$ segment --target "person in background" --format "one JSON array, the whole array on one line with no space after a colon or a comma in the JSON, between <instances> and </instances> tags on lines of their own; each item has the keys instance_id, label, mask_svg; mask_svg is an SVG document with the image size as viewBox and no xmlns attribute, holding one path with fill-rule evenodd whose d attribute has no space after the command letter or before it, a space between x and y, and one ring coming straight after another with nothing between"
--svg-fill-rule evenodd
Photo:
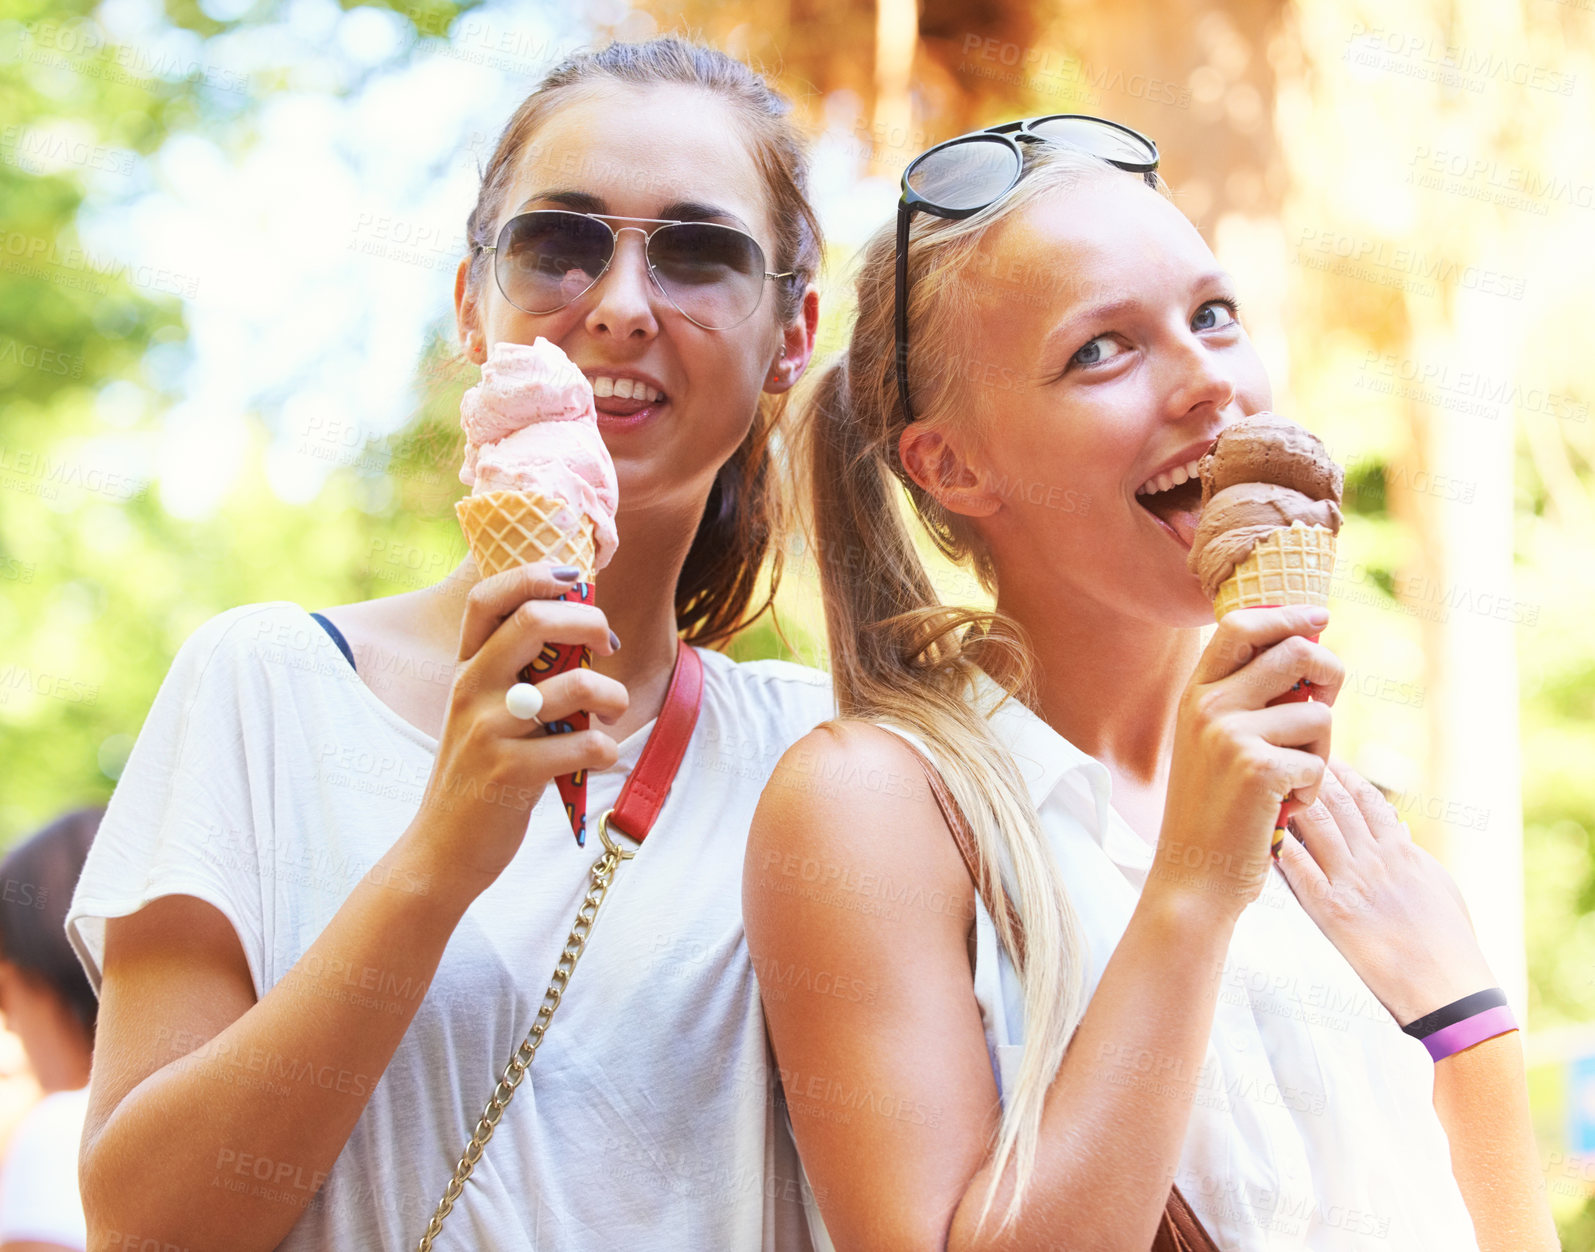
<instances>
[{"instance_id":1,"label":"person in background","mask_svg":"<svg viewBox=\"0 0 1595 1252\"><path fill-rule=\"evenodd\" d=\"M86 1108L98 1002L63 929L68 905L104 810L95 806L66 814L14 848L0 863L0 1015L20 1039L44 1095L17 1127L0 1176L0 1252L49 1252L86 1249L85 1222L77 1184L77 1155Z\"/></svg>"}]
</instances>

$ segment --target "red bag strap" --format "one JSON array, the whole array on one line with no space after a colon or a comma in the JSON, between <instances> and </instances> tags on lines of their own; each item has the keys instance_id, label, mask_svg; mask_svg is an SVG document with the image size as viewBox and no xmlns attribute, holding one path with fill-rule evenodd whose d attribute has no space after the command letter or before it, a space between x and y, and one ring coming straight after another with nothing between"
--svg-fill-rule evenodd
<instances>
[{"instance_id":1,"label":"red bag strap","mask_svg":"<svg viewBox=\"0 0 1595 1252\"><path fill-rule=\"evenodd\" d=\"M639 844L645 839L664 804L692 736L699 713L703 688L703 662L694 649L684 641L678 641L677 660L659 717L608 818L608 823Z\"/></svg>"}]
</instances>

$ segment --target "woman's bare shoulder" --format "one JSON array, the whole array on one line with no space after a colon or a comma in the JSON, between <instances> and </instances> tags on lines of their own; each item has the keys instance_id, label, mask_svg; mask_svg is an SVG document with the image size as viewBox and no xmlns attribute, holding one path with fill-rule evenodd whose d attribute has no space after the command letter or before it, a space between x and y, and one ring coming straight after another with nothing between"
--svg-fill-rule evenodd
<instances>
[{"instance_id":1,"label":"woman's bare shoulder","mask_svg":"<svg viewBox=\"0 0 1595 1252\"><path fill-rule=\"evenodd\" d=\"M790 748L760 799L744 870L743 909L745 932L794 1133L829 1230L838 1246L938 1247L995 1131L1000 1106L972 981L971 937L975 891L917 760L903 739L878 725L823 723Z\"/></svg>"},{"instance_id":2,"label":"woman's bare shoulder","mask_svg":"<svg viewBox=\"0 0 1595 1252\"><path fill-rule=\"evenodd\" d=\"M800 878L806 861L829 884L891 881L958 898L953 911L973 913L973 886L917 757L900 736L876 724L839 718L816 727L788 748L768 781L755 814L748 851L749 869L771 871L795 865Z\"/></svg>"}]
</instances>

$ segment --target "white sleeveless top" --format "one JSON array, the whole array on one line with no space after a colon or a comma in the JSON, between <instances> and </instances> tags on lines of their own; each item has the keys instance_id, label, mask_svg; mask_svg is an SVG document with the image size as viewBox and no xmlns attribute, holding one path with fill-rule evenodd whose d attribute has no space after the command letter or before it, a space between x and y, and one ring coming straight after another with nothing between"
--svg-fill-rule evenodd
<instances>
[{"instance_id":1,"label":"white sleeveless top","mask_svg":"<svg viewBox=\"0 0 1595 1252\"><path fill-rule=\"evenodd\" d=\"M635 858L621 866L557 1016L436 1245L445 1250L807 1249L799 1168L781 1110L741 920L740 889L747 828L764 782L785 748L835 711L826 675L779 660L742 664L700 648L706 676L702 708L688 751L659 819ZM380 702L309 614L290 603L238 607L209 620L183 646L157 696L100 828L71 905L66 930L98 993L106 918L129 915L162 894L191 894L214 904L235 926L259 997L285 977L416 813L438 744ZM342 1074L273 1055L230 1058L240 1085L315 1083L373 1094L324 1184L250 1153L247 1138L209 1174L183 1185L275 1190L305 1211L281 1246L294 1251L414 1247L511 1052L526 1036L587 886L597 838L577 848L555 788L550 785L531 814L527 839L508 868L467 909L389 1066L379 1075ZM589 773L589 811L595 817L612 805L653 724L622 742L616 767ZM378 969L346 973L349 1002L391 1001L421 989L386 985Z\"/></svg>"},{"instance_id":2,"label":"white sleeveless top","mask_svg":"<svg viewBox=\"0 0 1595 1252\"><path fill-rule=\"evenodd\" d=\"M1275 866L1259 899L1245 907L1233 931L1211 1033L1175 1182L1222 1252L1478 1252L1473 1223L1450 1169L1448 1139L1432 1105L1433 1063L1420 1041L1407 1036L1302 908ZM1020 767L1088 944L1087 995L1092 995L1137 903L1154 851L1110 806L1111 777L1106 767L1075 747L1020 702L1009 698L991 716L992 728ZM1025 1037L1022 992L988 910L977 898L974 985L999 1094L1016 1081ZM812 1192L804 1187L817 1249L833 1252ZM983 673L978 679L980 707L991 709L1005 693ZM918 735L881 723L927 751Z\"/></svg>"}]
</instances>

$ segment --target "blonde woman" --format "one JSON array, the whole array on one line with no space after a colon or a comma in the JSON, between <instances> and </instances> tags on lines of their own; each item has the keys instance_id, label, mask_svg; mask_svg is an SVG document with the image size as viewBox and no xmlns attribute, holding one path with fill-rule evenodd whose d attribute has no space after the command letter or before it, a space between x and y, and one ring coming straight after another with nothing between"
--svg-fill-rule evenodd
<instances>
[{"instance_id":1,"label":"blonde woman","mask_svg":"<svg viewBox=\"0 0 1595 1252\"><path fill-rule=\"evenodd\" d=\"M1156 179L1156 147L1137 133L1096 118L1016 122L939 146L909 166L897 229L880 231L862 255L851 344L820 381L809 421L816 535L841 721L812 731L784 757L759 803L746 860L744 916L790 1116L815 1195L820 1242L843 1249L1178 1248L1271 1249L1552 1249L1556 1241L1540 1191L1518 1037L1496 1010L1469 1012L1495 985L1454 885L1371 786L1329 756L1331 710L1344 670L1314 636L1328 613L1296 607L1232 612L1203 647L1213 610L1187 567L1191 489L1164 490L1228 423L1271 406L1268 380L1238 316L1235 286ZM936 543L996 596L992 615L944 609L897 512L902 490ZM1420 1024L1438 1009L1465 1016L1447 1053ZM1288 794L1298 835L1271 861L1273 819ZM1316 685L1319 701L1268 707L1301 679Z\"/></svg>"}]
</instances>

